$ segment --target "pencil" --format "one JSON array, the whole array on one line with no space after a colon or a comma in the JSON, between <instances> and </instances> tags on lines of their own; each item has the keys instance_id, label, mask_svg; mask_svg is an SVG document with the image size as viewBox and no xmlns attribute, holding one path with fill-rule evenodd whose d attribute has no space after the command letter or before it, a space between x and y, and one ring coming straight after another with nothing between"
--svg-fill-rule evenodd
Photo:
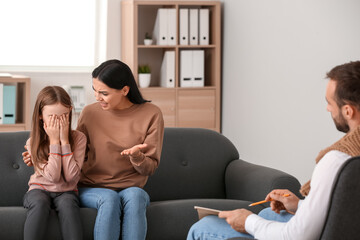
<instances>
[{"instance_id":1,"label":"pencil","mask_svg":"<svg viewBox=\"0 0 360 240\"><path fill-rule=\"evenodd\" d=\"M253 203L248 206L253 206L265 203L273 200L271 198L270 200L266 201L268 200L265 200ZM287 197L291 195L289 194L284 194L283 197Z\"/></svg>"}]
</instances>

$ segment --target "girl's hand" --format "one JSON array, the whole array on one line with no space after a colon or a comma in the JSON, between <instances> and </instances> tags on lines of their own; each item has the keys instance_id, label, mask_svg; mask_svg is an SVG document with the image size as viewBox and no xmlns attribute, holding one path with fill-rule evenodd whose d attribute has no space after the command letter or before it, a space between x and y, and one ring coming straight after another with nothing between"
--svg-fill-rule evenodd
<instances>
[{"instance_id":1,"label":"girl's hand","mask_svg":"<svg viewBox=\"0 0 360 240\"><path fill-rule=\"evenodd\" d=\"M49 119L49 121L47 125L44 121L44 125L43 126L45 131L49 138L50 142L51 145L60 144L60 125L58 117L54 115L51 115Z\"/></svg>"},{"instance_id":2,"label":"girl's hand","mask_svg":"<svg viewBox=\"0 0 360 240\"><path fill-rule=\"evenodd\" d=\"M64 114L59 117L60 121L60 139L61 145L69 144L69 124L69 114Z\"/></svg>"},{"instance_id":3,"label":"girl's hand","mask_svg":"<svg viewBox=\"0 0 360 240\"><path fill-rule=\"evenodd\" d=\"M147 147L147 144L146 143L142 144L136 145L131 148L123 150L121 153L121 155L125 155L133 157L137 157L140 156L141 152L141 150Z\"/></svg>"}]
</instances>

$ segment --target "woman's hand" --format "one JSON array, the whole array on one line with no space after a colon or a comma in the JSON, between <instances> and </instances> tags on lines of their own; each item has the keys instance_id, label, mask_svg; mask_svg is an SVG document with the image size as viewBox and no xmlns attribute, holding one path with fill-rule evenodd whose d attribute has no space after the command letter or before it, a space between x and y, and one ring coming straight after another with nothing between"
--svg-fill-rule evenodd
<instances>
[{"instance_id":1,"label":"woman's hand","mask_svg":"<svg viewBox=\"0 0 360 240\"><path fill-rule=\"evenodd\" d=\"M136 145L131 148L123 150L120 154L123 155L125 155L133 157L139 157L141 154L141 150L146 148L147 146L147 144L146 143L142 144Z\"/></svg>"},{"instance_id":2,"label":"woman's hand","mask_svg":"<svg viewBox=\"0 0 360 240\"><path fill-rule=\"evenodd\" d=\"M24 163L28 166L30 167L33 166L31 159L30 153L27 151L26 151L22 153ZM27 150L28 150L26 145L23 147Z\"/></svg>"},{"instance_id":3,"label":"woman's hand","mask_svg":"<svg viewBox=\"0 0 360 240\"><path fill-rule=\"evenodd\" d=\"M47 125L44 121L44 125L43 126L45 131L48 136L50 141L50 145L60 144L60 122L59 118L55 115L51 115L49 119L49 121Z\"/></svg>"},{"instance_id":4,"label":"woman's hand","mask_svg":"<svg viewBox=\"0 0 360 240\"><path fill-rule=\"evenodd\" d=\"M280 213L281 210L285 210L294 215L297 210L299 199L297 196L288 190L284 189L277 189L272 191L266 196L265 200L271 201L270 205L272 210L276 212L276 213ZM285 195L287 195L288 193L288 197L284 196Z\"/></svg>"},{"instance_id":5,"label":"woman's hand","mask_svg":"<svg viewBox=\"0 0 360 240\"><path fill-rule=\"evenodd\" d=\"M60 139L61 145L69 144L69 124L69 113L65 114L64 114L59 117L60 123Z\"/></svg>"}]
</instances>

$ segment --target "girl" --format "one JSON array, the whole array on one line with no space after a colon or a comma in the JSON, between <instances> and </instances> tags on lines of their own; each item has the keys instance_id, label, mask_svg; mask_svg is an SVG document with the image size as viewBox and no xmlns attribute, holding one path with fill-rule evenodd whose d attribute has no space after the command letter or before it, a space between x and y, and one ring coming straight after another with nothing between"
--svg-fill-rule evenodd
<instances>
[{"instance_id":1,"label":"girl","mask_svg":"<svg viewBox=\"0 0 360 240\"><path fill-rule=\"evenodd\" d=\"M24 240L32 239L37 240L44 239L47 226L47 221L51 208L54 207L58 214L63 239L82 239L82 231L79 207L77 184L80 178L80 173L83 163L86 146L86 138L84 134L78 131L71 131L72 107L71 99L63 88L56 86L48 86L41 90L37 97L32 120L32 129L29 140L27 141L26 146L30 154L35 173L30 177L29 184L29 189L24 198L24 207L28 209L27 216L24 228Z\"/></svg>"}]
</instances>

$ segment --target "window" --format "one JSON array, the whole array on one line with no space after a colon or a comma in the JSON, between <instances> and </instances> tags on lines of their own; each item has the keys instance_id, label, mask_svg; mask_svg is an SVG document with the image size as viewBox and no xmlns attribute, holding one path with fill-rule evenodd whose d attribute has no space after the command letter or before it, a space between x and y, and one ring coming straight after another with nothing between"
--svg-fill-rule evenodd
<instances>
[{"instance_id":1,"label":"window","mask_svg":"<svg viewBox=\"0 0 360 240\"><path fill-rule=\"evenodd\" d=\"M0 3L1 14L0 15L0 29L1 33L0 42L0 70L21 66L22 69L32 67L63 67L92 68L95 64L97 52L97 42L96 38L97 28L97 0L7 0L2 0Z\"/></svg>"}]
</instances>

